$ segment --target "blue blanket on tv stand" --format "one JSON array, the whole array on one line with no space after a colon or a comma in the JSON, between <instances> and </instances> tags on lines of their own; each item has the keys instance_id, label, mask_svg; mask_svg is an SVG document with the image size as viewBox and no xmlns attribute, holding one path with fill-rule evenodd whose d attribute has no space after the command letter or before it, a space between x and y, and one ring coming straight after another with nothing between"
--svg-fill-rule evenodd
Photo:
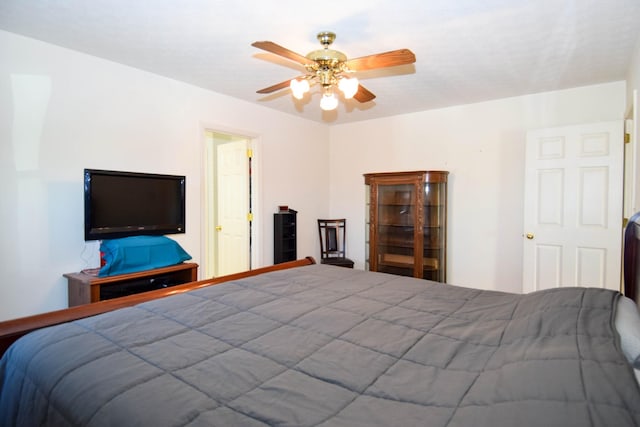
<instances>
[{"instance_id":1,"label":"blue blanket on tv stand","mask_svg":"<svg viewBox=\"0 0 640 427\"><path fill-rule=\"evenodd\" d=\"M141 271L178 264L192 258L177 242L165 236L135 236L118 239L104 240L100 243L101 267L98 276L102 277Z\"/></svg>"}]
</instances>

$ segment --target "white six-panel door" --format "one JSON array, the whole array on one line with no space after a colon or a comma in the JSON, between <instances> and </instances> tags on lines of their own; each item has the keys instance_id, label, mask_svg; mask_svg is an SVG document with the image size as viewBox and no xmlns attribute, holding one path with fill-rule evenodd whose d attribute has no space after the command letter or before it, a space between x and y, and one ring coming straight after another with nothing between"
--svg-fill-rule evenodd
<instances>
[{"instance_id":1,"label":"white six-panel door","mask_svg":"<svg viewBox=\"0 0 640 427\"><path fill-rule=\"evenodd\" d=\"M623 121L617 121L539 130L528 132L526 144L523 269L523 291L527 292L563 286L582 286L608 288L618 290L620 286L620 277L623 194Z\"/></svg>"},{"instance_id":2,"label":"white six-panel door","mask_svg":"<svg viewBox=\"0 0 640 427\"><path fill-rule=\"evenodd\" d=\"M216 179L217 183L217 213L218 225L216 226L217 240L216 274L220 276L248 270L250 266L249 231L249 221L247 216L249 212L249 165L247 153L248 145L248 140L241 140L217 145Z\"/></svg>"}]
</instances>

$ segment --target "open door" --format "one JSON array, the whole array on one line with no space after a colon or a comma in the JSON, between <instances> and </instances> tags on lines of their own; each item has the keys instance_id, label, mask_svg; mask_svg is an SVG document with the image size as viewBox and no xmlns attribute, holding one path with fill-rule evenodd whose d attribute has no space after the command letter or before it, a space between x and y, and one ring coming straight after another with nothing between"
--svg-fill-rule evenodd
<instances>
[{"instance_id":1,"label":"open door","mask_svg":"<svg viewBox=\"0 0 640 427\"><path fill-rule=\"evenodd\" d=\"M204 277L221 276L251 269L251 177L250 154L251 140L244 137L208 131L207 136L205 187L205 231L206 235Z\"/></svg>"}]
</instances>

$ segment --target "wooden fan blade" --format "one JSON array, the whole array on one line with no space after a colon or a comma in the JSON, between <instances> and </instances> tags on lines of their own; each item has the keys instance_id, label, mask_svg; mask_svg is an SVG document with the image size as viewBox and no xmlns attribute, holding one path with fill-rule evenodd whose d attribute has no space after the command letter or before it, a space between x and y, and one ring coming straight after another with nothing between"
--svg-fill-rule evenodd
<instances>
[{"instance_id":1,"label":"wooden fan blade","mask_svg":"<svg viewBox=\"0 0 640 427\"><path fill-rule=\"evenodd\" d=\"M274 85L256 91L256 93L265 94L271 93L276 91L279 90L289 87L291 80L292 79L290 79Z\"/></svg>"},{"instance_id":2,"label":"wooden fan blade","mask_svg":"<svg viewBox=\"0 0 640 427\"><path fill-rule=\"evenodd\" d=\"M271 93L276 91L279 90L289 87L290 85L291 80L298 79L303 79L307 77L308 76L303 75L282 82L256 91L256 93L265 94Z\"/></svg>"},{"instance_id":3,"label":"wooden fan blade","mask_svg":"<svg viewBox=\"0 0 640 427\"><path fill-rule=\"evenodd\" d=\"M358 90L356 93L353 98L362 103L370 101L376 98L376 95L375 95L371 92L361 85L358 86Z\"/></svg>"},{"instance_id":4,"label":"wooden fan blade","mask_svg":"<svg viewBox=\"0 0 640 427\"><path fill-rule=\"evenodd\" d=\"M281 46L275 43L268 41L258 41L253 43L252 42L252 46L275 54L291 60L298 63L303 64L301 65L313 64L316 62Z\"/></svg>"},{"instance_id":5,"label":"wooden fan blade","mask_svg":"<svg viewBox=\"0 0 640 427\"><path fill-rule=\"evenodd\" d=\"M346 61L347 68L352 71L362 71L393 66L409 64L414 63L416 60L414 53L407 49L401 49L362 57Z\"/></svg>"}]
</instances>

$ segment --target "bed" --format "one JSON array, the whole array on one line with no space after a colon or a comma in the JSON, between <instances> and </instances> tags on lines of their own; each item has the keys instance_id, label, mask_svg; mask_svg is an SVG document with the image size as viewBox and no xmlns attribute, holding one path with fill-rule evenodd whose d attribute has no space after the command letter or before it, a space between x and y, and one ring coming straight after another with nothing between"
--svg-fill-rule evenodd
<instances>
[{"instance_id":1,"label":"bed","mask_svg":"<svg viewBox=\"0 0 640 427\"><path fill-rule=\"evenodd\" d=\"M222 278L203 281L0 324L0 345L8 347L0 363L0 423L4 426L133 426L450 426L640 426L640 388L632 365L640 360L640 338L633 340L634 330L640 330L637 307L632 300L608 289L562 288L523 295L472 289L411 278L317 264L310 258Z\"/></svg>"}]
</instances>

